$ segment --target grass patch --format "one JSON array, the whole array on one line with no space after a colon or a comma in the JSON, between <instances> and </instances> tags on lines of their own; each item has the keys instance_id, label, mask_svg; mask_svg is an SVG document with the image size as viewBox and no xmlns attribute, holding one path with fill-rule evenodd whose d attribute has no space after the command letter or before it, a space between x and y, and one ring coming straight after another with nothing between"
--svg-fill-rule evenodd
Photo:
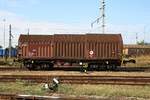
<instances>
[{"instance_id":1,"label":"grass patch","mask_svg":"<svg viewBox=\"0 0 150 100\"><path fill-rule=\"evenodd\" d=\"M138 56L140 57L132 58L136 60L136 64L130 63L126 64L126 66L131 67L150 67L150 56Z\"/></svg>"},{"instance_id":2,"label":"grass patch","mask_svg":"<svg viewBox=\"0 0 150 100\"><path fill-rule=\"evenodd\" d=\"M120 96L131 97L148 98L150 98L150 86L126 86L120 85L122 86L116 85L78 85L64 84L60 84L58 90L56 93L60 94L71 95L81 96L85 95L90 96L95 96L112 97L116 97ZM9 93L7 92L12 93L24 94L31 95L49 95L54 92L44 89L44 84L29 83L25 81L18 81L14 83L0 83L0 92Z\"/></svg>"},{"instance_id":3,"label":"grass patch","mask_svg":"<svg viewBox=\"0 0 150 100\"><path fill-rule=\"evenodd\" d=\"M15 61L13 60L17 58L10 58L4 59L6 58L0 58L0 65L5 66L21 66L21 63L17 62L13 62Z\"/></svg>"},{"instance_id":4,"label":"grass patch","mask_svg":"<svg viewBox=\"0 0 150 100\"><path fill-rule=\"evenodd\" d=\"M79 96L82 95L92 95L101 96L108 97L119 96L134 97L149 98L150 98L150 86L126 86L112 85L114 86L110 85L61 85L59 89L59 91L60 93L77 95Z\"/></svg>"},{"instance_id":5,"label":"grass patch","mask_svg":"<svg viewBox=\"0 0 150 100\"><path fill-rule=\"evenodd\" d=\"M0 92L9 93L19 94L34 95L44 95L46 92L43 88L41 84L37 84L33 83L35 84L28 83L24 81L20 81L18 80L17 82L13 83L14 82L6 83L0 83Z\"/></svg>"}]
</instances>

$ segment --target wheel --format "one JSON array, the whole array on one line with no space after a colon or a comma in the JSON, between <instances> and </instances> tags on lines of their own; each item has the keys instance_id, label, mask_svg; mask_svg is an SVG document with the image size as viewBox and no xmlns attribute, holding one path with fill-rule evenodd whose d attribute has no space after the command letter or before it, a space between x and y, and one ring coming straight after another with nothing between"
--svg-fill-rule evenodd
<instances>
[{"instance_id":1,"label":"wheel","mask_svg":"<svg viewBox=\"0 0 150 100\"><path fill-rule=\"evenodd\" d=\"M112 65L112 69L114 72L117 68L117 67L114 63L114 65Z\"/></svg>"},{"instance_id":2,"label":"wheel","mask_svg":"<svg viewBox=\"0 0 150 100\"><path fill-rule=\"evenodd\" d=\"M34 69L33 65L29 63L30 64L25 64L25 67L30 70L33 70Z\"/></svg>"},{"instance_id":3,"label":"wheel","mask_svg":"<svg viewBox=\"0 0 150 100\"><path fill-rule=\"evenodd\" d=\"M86 68L90 71L93 71L93 66L92 68L93 65L92 64L88 64L88 68Z\"/></svg>"},{"instance_id":4,"label":"wheel","mask_svg":"<svg viewBox=\"0 0 150 100\"><path fill-rule=\"evenodd\" d=\"M46 64L42 63L40 66L40 70L52 70L54 65L53 63L44 63Z\"/></svg>"},{"instance_id":5,"label":"wheel","mask_svg":"<svg viewBox=\"0 0 150 100\"><path fill-rule=\"evenodd\" d=\"M48 66L49 68L48 64L41 64L41 70L48 70Z\"/></svg>"},{"instance_id":6,"label":"wheel","mask_svg":"<svg viewBox=\"0 0 150 100\"><path fill-rule=\"evenodd\" d=\"M51 63L49 64L48 65L48 70L52 70L54 66L54 65L55 64Z\"/></svg>"},{"instance_id":7,"label":"wheel","mask_svg":"<svg viewBox=\"0 0 150 100\"><path fill-rule=\"evenodd\" d=\"M101 71L105 71L106 70L106 66L101 64L98 65L98 70Z\"/></svg>"}]
</instances>

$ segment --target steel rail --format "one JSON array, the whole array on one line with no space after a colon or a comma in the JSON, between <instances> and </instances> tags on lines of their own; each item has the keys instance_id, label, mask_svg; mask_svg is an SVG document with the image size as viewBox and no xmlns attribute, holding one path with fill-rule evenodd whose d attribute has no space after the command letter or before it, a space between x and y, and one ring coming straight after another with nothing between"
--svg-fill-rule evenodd
<instances>
[{"instance_id":1,"label":"steel rail","mask_svg":"<svg viewBox=\"0 0 150 100\"><path fill-rule=\"evenodd\" d=\"M17 80L24 80L30 82L45 83L52 82L53 77L54 78L57 78L61 85L62 84L104 84L121 85L150 85L150 77L148 76L105 76L91 75L93 76L89 75L0 75L0 82L15 82Z\"/></svg>"},{"instance_id":2,"label":"steel rail","mask_svg":"<svg viewBox=\"0 0 150 100\"><path fill-rule=\"evenodd\" d=\"M31 95L26 95L12 94L0 93L0 100L87 100L92 99L97 100L101 100L101 98L97 98L87 97L76 97L62 96L45 96ZM104 100L103 97L102 100ZM107 98L106 100L108 100Z\"/></svg>"}]
</instances>

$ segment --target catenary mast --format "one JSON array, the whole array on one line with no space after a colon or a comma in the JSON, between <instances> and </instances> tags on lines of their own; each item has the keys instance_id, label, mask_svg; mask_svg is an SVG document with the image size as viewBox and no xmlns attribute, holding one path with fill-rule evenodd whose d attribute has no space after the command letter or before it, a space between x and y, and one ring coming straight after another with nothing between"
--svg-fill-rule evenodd
<instances>
[{"instance_id":1,"label":"catenary mast","mask_svg":"<svg viewBox=\"0 0 150 100\"><path fill-rule=\"evenodd\" d=\"M9 58L11 58L11 51L12 43L12 39L11 36L12 38L11 27L11 23L9 26Z\"/></svg>"},{"instance_id":2,"label":"catenary mast","mask_svg":"<svg viewBox=\"0 0 150 100\"><path fill-rule=\"evenodd\" d=\"M106 1L102 0L102 7L100 8L102 13L102 32L104 35L105 31L105 2Z\"/></svg>"},{"instance_id":3,"label":"catenary mast","mask_svg":"<svg viewBox=\"0 0 150 100\"><path fill-rule=\"evenodd\" d=\"M100 3L101 1L100 10L100 17L95 20L95 21L91 23L91 27L93 27L94 24L97 23L101 22L100 27L102 27L102 34L106 33L105 32L105 0L101 0ZM102 25L101 26L101 24L102 24Z\"/></svg>"}]
</instances>

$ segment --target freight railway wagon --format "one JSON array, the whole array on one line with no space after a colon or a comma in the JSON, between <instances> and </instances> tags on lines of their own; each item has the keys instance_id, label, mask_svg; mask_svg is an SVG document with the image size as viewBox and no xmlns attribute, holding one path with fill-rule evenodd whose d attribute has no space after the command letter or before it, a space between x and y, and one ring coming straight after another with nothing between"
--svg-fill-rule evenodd
<instances>
[{"instance_id":1,"label":"freight railway wagon","mask_svg":"<svg viewBox=\"0 0 150 100\"><path fill-rule=\"evenodd\" d=\"M132 57L141 56L144 55L142 56L149 55L150 55L150 45L124 45L123 50L124 52L123 53L127 56Z\"/></svg>"},{"instance_id":2,"label":"freight railway wagon","mask_svg":"<svg viewBox=\"0 0 150 100\"><path fill-rule=\"evenodd\" d=\"M0 57L8 57L9 55L9 49L8 48L4 49L0 48ZM11 48L11 57L17 57L17 49L15 48Z\"/></svg>"},{"instance_id":3,"label":"freight railway wagon","mask_svg":"<svg viewBox=\"0 0 150 100\"><path fill-rule=\"evenodd\" d=\"M37 68L35 67L51 69L55 65L59 66L68 65L71 67L71 65L78 64L81 66L88 66L88 68L94 68L92 67L101 68L116 68L116 66L120 66L122 61L123 42L120 34L86 34L82 35L62 34L57 34L53 35L20 35L19 42L18 41L19 49L19 58L24 64L27 68L32 69Z\"/></svg>"}]
</instances>

